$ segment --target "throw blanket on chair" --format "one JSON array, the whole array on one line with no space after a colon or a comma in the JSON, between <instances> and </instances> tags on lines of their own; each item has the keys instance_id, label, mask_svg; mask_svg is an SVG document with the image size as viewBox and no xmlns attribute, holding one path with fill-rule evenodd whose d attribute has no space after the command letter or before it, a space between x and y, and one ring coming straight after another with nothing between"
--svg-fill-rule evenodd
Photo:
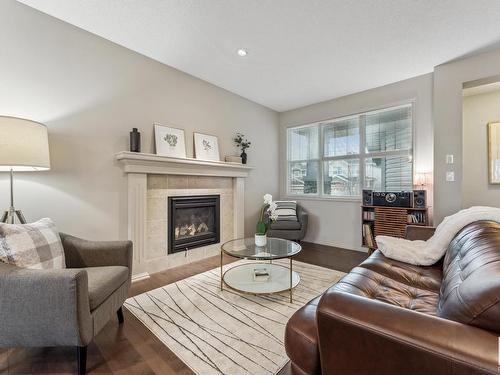
<instances>
[{"instance_id":1,"label":"throw blanket on chair","mask_svg":"<svg viewBox=\"0 0 500 375\"><path fill-rule=\"evenodd\" d=\"M460 230L469 224L478 221L495 221L500 223L500 208L478 206L474 206L447 217L439 224L433 236L427 241L416 240L414 241L386 236L377 236L376 241L379 249L386 257L414 265L427 266L435 264L445 253L451 241Z\"/></svg>"}]
</instances>

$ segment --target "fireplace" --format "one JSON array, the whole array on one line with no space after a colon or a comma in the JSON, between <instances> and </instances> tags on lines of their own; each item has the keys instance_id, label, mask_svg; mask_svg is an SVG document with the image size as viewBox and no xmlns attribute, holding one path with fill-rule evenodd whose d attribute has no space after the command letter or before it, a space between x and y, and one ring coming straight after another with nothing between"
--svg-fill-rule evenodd
<instances>
[{"instance_id":1,"label":"fireplace","mask_svg":"<svg viewBox=\"0 0 500 375\"><path fill-rule=\"evenodd\" d=\"M170 254L220 242L220 195L206 195L204 196L192 196L168 197L168 253Z\"/></svg>"}]
</instances>

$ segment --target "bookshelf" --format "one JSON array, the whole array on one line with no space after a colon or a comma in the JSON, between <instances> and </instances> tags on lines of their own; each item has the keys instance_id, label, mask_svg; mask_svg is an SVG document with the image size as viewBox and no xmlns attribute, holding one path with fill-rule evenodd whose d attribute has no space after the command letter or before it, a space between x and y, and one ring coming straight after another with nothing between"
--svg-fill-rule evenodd
<instances>
[{"instance_id":1,"label":"bookshelf","mask_svg":"<svg viewBox=\"0 0 500 375\"><path fill-rule=\"evenodd\" d=\"M362 239L362 246L367 247L363 234L363 224L369 224L374 237L381 235L404 238L407 225L418 225L427 226L429 222L429 217L428 208L395 207L379 206L371 206L361 205L362 229L361 235Z\"/></svg>"}]
</instances>

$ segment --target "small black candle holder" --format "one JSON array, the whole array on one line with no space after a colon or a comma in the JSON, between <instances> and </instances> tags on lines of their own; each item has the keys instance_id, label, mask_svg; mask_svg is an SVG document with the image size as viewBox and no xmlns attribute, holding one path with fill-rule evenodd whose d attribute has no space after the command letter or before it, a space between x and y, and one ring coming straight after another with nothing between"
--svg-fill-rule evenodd
<instances>
[{"instance_id":1,"label":"small black candle holder","mask_svg":"<svg viewBox=\"0 0 500 375\"><path fill-rule=\"evenodd\" d=\"M133 128L133 129L130 133L130 151L133 152L141 152L141 137L140 133L137 128Z\"/></svg>"}]
</instances>

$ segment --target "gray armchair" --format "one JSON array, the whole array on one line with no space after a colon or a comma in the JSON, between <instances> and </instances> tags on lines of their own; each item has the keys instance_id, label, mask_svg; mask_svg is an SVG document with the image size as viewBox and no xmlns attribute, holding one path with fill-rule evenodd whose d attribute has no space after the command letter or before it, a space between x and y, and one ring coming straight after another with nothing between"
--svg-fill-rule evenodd
<instances>
[{"instance_id":1,"label":"gray armchair","mask_svg":"<svg viewBox=\"0 0 500 375\"><path fill-rule=\"evenodd\" d=\"M107 323L116 312L119 322L123 323L122 303L126 300L131 280L133 244L129 241L111 242L100 242L88 241L61 233L67 269L47 270L24 269L0 262L0 347L77 346L78 374L83 375L86 371L87 346L93 338Z\"/></svg>"},{"instance_id":2,"label":"gray armchair","mask_svg":"<svg viewBox=\"0 0 500 375\"><path fill-rule=\"evenodd\" d=\"M268 236L273 237L282 238L295 241L301 241L305 236L307 231L308 219L308 214L301 206L297 204L297 221L277 221L270 224L270 228L268 231Z\"/></svg>"}]
</instances>

